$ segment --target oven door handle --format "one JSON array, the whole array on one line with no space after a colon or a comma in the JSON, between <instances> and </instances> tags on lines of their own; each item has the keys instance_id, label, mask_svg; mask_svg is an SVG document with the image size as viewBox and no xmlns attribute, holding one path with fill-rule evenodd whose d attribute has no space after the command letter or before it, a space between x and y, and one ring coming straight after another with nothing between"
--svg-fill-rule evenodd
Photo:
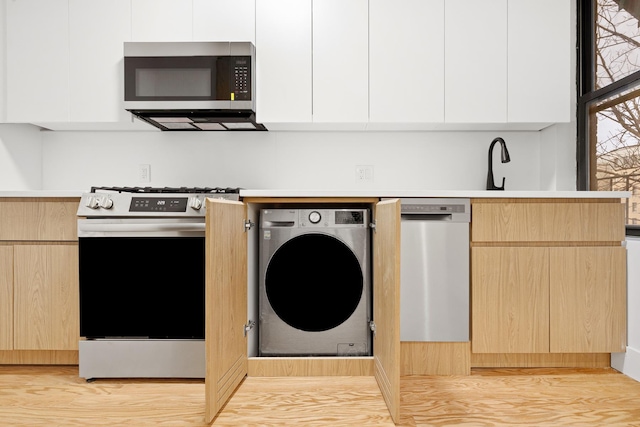
<instances>
[{"instance_id":1,"label":"oven door handle","mask_svg":"<svg viewBox=\"0 0 640 427\"><path fill-rule=\"evenodd\" d=\"M115 235L121 236L124 235L157 235L162 234L173 235L185 233L190 234L198 234L204 236L206 226L205 223L169 223L165 224L157 223L147 223L139 222L134 224L130 223L94 223L91 221L78 221L78 233L79 237L93 237Z\"/></svg>"}]
</instances>

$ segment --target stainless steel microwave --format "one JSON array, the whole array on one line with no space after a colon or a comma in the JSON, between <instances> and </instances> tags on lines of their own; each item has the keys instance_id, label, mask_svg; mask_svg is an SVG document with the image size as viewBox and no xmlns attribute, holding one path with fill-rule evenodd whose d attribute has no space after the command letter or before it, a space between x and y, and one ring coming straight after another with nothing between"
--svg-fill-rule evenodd
<instances>
[{"instance_id":1,"label":"stainless steel microwave","mask_svg":"<svg viewBox=\"0 0 640 427\"><path fill-rule=\"evenodd\" d=\"M255 46L249 42L124 42L124 108L139 118L163 130L267 130L255 121Z\"/></svg>"}]
</instances>

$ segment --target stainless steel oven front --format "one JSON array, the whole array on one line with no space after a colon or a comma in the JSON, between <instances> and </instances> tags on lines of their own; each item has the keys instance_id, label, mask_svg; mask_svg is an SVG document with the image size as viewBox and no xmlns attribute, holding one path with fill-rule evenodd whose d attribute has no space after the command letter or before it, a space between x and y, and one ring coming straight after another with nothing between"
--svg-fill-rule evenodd
<instances>
[{"instance_id":1,"label":"stainless steel oven front","mask_svg":"<svg viewBox=\"0 0 640 427\"><path fill-rule=\"evenodd\" d=\"M206 366L204 340L205 316L205 230L204 199L207 194L111 194L98 192L84 195L78 209L80 321L79 369L81 377L89 379L109 377L157 377L204 378Z\"/></svg>"}]
</instances>

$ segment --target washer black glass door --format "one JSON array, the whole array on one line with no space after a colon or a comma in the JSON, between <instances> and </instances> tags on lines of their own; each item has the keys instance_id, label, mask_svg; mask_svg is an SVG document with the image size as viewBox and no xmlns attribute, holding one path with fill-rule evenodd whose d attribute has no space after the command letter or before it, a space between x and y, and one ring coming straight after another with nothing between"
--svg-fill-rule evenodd
<instances>
[{"instance_id":1,"label":"washer black glass door","mask_svg":"<svg viewBox=\"0 0 640 427\"><path fill-rule=\"evenodd\" d=\"M323 234L304 234L287 241L273 254L265 273L265 290L269 303L279 318L292 327L305 331L325 331L335 328L348 319L357 307L362 296L364 286L362 270L359 261L351 249L337 238Z\"/></svg>"}]
</instances>

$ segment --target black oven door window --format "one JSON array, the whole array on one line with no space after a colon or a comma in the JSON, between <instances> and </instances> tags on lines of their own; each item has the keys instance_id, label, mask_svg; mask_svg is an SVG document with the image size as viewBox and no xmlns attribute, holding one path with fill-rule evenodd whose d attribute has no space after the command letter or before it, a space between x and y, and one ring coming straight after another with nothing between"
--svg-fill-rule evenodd
<instances>
[{"instance_id":1,"label":"black oven door window","mask_svg":"<svg viewBox=\"0 0 640 427\"><path fill-rule=\"evenodd\" d=\"M204 237L156 238L87 237L79 239L80 325L80 336L88 338L144 338L167 339L204 339L205 293L204 265L205 261Z\"/></svg>"}]
</instances>

